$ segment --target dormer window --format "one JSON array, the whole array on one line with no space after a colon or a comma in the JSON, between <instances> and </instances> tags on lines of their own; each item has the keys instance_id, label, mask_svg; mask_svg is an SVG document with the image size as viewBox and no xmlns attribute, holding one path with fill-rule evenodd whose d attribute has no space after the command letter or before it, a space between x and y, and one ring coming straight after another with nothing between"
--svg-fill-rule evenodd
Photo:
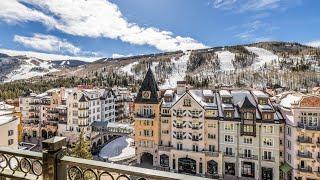
<instances>
[{"instance_id":1,"label":"dormer window","mask_svg":"<svg viewBox=\"0 0 320 180\"><path fill-rule=\"evenodd\" d=\"M253 118L253 113L245 112L243 116L245 120L246 119L252 120Z\"/></svg>"},{"instance_id":2,"label":"dormer window","mask_svg":"<svg viewBox=\"0 0 320 180\"><path fill-rule=\"evenodd\" d=\"M226 112L225 115L226 118L232 118L232 113L230 112Z\"/></svg>"},{"instance_id":3,"label":"dormer window","mask_svg":"<svg viewBox=\"0 0 320 180\"><path fill-rule=\"evenodd\" d=\"M272 118L272 114L268 113L267 113L263 115L263 119L267 120L271 120Z\"/></svg>"},{"instance_id":4,"label":"dormer window","mask_svg":"<svg viewBox=\"0 0 320 180\"><path fill-rule=\"evenodd\" d=\"M266 105L267 103L266 99L259 99L259 104L262 105Z\"/></svg>"},{"instance_id":5,"label":"dormer window","mask_svg":"<svg viewBox=\"0 0 320 180\"><path fill-rule=\"evenodd\" d=\"M186 106L190 107L191 105L191 99L184 99L184 106Z\"/></svg>"}]
</instances>

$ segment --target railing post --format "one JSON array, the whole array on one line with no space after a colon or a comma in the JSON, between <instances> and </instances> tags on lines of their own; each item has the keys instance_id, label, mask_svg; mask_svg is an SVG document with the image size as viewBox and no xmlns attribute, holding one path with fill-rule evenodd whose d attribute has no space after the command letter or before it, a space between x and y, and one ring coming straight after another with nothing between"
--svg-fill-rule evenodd
<instances>
[{"instance_id":1,"label":"railing post","mask_svg":"<svg viewBox=\"0 0 320 180\"><path fill-rule=\"evenodd\" d=\"M66 139L65 137L61 137L55 136L55 137L42 141L43 155L43 164L42 168L43 176L43 180L51 180L66 179L66 168L63 168L59 163L60 158L64 155L64 150L65 150L64 146L66 145Z\"/></svg>"}]
</instances>

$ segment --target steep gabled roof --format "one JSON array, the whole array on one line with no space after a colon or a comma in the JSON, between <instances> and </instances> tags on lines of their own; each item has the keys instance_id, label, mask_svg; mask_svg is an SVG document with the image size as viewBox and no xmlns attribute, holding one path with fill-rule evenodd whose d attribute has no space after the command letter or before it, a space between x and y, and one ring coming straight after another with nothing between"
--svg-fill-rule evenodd
<instances>
[{"instance_id":1,"label":"steep gabled roof","mask_svg":"<svg viewBox=\"0 0 320 180\"><path fill-rule=\"evenodd\" d=\"M254 109L257 107L253 104L252 103L248 98L246 95L245 98L238 104L240 109Z\"/></svg>"},{"instance_id":2,"label":"steep gabled roof","mask_svg":"<svg viewBox=\"0 0 320 180\"><path fill-rule=\"evenodd\" d=\"M87 95L86 97L83 93L81 97L79 100L79 102L87 102L88 100Z\"/></svg>"},{"instance_id":3,"label":"steep gabled roof","mask_svg":"<svg viewBox=\"0 0 320 180\"><path fill-rule=\"evenodd\" d=\"M136 98L135 101L135 103L145 103L156 104L160 102L160 100L158 96L158 93L159 89L156 81L152 72L151 68L149 66L149 68L142 83ZM145 91L150 91L150 98L148 99L146 99L142 97L142 92Z\"/></svg>"}]
</instances>

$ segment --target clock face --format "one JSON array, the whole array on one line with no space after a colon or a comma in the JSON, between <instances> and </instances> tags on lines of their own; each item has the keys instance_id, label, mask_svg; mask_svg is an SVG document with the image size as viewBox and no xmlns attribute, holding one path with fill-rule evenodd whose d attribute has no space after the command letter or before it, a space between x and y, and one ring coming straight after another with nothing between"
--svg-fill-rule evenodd
<instances>
[{"instance_id":1,"label":"clock face","mask_svg":"<svg viewBox=\"0 0 320 180\"><path fill-rule=\"evenodd\" d=\"M150 99L150 91L143 91L142 93L142 97L145 99Z\"/></svg>"}]
</instances>

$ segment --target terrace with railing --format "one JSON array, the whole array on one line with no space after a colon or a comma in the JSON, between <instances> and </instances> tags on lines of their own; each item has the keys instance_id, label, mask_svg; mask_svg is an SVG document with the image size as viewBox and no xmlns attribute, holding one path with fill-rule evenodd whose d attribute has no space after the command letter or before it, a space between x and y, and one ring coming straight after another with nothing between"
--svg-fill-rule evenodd
<instances>
[{"instance_id":1,"label":"terrace with railing","mask_svg":"<svg viewBox=\"0 0 320 180\"><path fill-rule=\"evenodd\" d=\"M67 156L65 152L66 138L62 137L53 137L42 142L43 153L24 150L15 150L4 147L0 147L0 178L22 179L55 180L61 180L65 179L72 180L79 180L94 179L98 180L111 179L113 180L130 179L144 180L149 179L171 179L176 180L180 179L189 180L197 180L204 179L203 177L199 177L186 175L143 168L132 166L123 165L98 161L84 159Z\"/></svg>"}]
</instances>

